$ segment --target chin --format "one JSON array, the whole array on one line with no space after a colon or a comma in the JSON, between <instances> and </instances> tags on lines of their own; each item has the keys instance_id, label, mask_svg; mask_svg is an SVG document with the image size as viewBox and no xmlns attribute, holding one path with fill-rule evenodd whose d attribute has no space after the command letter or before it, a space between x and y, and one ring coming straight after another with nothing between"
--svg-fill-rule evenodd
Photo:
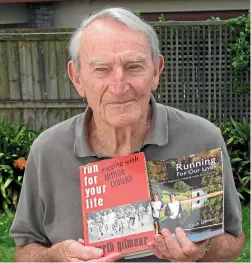
<instances>
[{"instance_id":1,"label":"chin","mask_svg":"<svg viewBox=\"0 0 251 263\"><path fill-rule=\"evenodd\" d=\"M116 128L120 128L132 125L138 124L140 120L140 118L135 116L109 116L111 117L107 118L106 122L110 125Z\"/></svg>"}]
</instances>

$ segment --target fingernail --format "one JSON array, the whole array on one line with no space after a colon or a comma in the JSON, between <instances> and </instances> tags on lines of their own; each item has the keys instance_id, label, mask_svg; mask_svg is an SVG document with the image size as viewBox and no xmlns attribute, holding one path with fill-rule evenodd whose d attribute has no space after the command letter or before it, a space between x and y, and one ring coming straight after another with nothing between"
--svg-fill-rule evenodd
<instances>
[{"instance_id":1,"label":"fingernail","mask_svg":"<svg viewBox=\"0 0 251 263\"><path fill-rule=\"evenodd\" d=\"M162 237L160 236L158 236L154 238L156 242L163 240L162 239Z\"/></svg>"}]
</instances>

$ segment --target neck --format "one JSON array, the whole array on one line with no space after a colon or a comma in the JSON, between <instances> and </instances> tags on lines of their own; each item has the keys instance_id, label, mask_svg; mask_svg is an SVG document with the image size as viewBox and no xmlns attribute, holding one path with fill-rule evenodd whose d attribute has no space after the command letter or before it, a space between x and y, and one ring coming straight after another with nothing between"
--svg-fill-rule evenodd
<instances>
[{"instance_id":1,"label":"neck","mask_svg":"<svg viewBox=\"0 0 251 263\"><path fill-rule=\"evenodd\" d=\"M89 142L92 149L95 153L106 156L113 157L128 155L138 150L143 144L148 134L151 125L152 115L152 109L149 104L149 109L146 115L136 124L118 128L110 126L103 122L99 122L95 121L94 117L92 116L89 127Z\"/></svg>"}]
</instances>

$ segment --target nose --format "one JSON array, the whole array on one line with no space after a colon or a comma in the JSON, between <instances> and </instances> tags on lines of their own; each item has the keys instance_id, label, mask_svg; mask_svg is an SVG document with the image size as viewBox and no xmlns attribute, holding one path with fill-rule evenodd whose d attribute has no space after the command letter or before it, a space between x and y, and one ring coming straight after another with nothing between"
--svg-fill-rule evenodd
<instances>
[{"instance_id":1,"label":"nose","mask_svg":"<svg viewBox=\"0 0 251 263\"><path fill-rule=\"evenodd\" d=\"M115 68L114 67L113 74L111 74L111 76L112 79L110 83L109 88L111 92L117 95L122 95L127 92L129 88L129 84L126 82L125 75L124 71L122 67L119 66Z\"/></svg>"}]
</instances>

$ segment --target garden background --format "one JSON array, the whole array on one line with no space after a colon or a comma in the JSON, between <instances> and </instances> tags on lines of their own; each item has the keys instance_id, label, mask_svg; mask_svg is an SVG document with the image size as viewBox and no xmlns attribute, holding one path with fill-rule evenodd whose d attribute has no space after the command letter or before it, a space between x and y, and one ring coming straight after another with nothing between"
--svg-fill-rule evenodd
<instances>
[{"instance_id":1,"label":"garden background","mask_svg":"<svg viewBox=\"0 0 251 263\"><path fill-rule=\"evenodd\" d=\"M250 97L249 82L250 30L249 17L244 16L228 20L224 22L214 18L209 21L199 22L166 22L161 15L158 23L153 23L160 40L160 49L165 58L165 69L162 76L159 89L154 95L159 102L199 115L215 123L221 130L227 146L233 169L233 175L242 205L243 217L243 228L247 239L246 246L238 262L250 262L250 157ZM8 237L8 232L17 204L27 157L33 140L45 129L83 111L87 104L77 94L67 76L66 65L68 60L67 45L72 29L44 30L40 29L26 30L0 30L0 37L0 175L0 261L13 261L14 249L14 241Z\"/></svg>"}]
</instances>

